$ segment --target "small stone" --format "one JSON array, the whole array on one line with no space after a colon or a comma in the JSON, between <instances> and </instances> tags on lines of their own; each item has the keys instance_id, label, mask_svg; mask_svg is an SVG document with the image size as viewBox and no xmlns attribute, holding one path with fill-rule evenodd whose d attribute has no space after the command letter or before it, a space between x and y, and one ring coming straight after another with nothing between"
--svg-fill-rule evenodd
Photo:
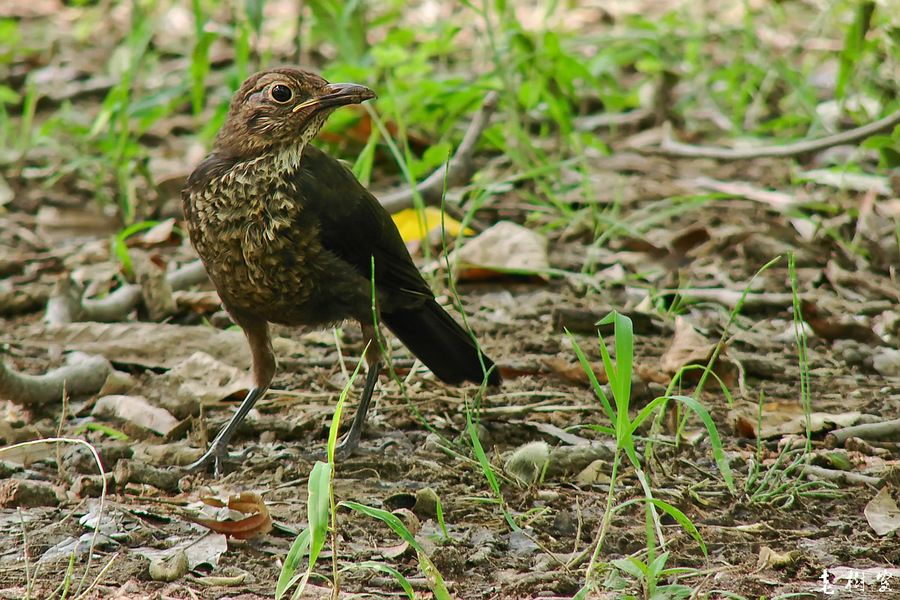
<instances>
[{"instance_id":1,"label":"small stone","mask_svg":"<svg viewBox=\"0 0 900 600\"><path fill-rule=\"evenodd\" d=\"M882 375L891 377L900 376L900 350L890 349L885 349L873 357L873 362L875 370Z\"/></svg>"},{"instance_id":2,"label":"small stone","mask_svg":"<svg viewBox=\"0 0 900 600\"><path fill-rule=\"evenodd\" d=\"M178 579L187 573L188 569L188 558L184 550L180 550L168 559L158 558L151 561L149 568L149 573L151 578L156 581L161 581L170 582Z\"/></svg>"},{"instance_id":3,"label":"small stone","mask_svg":"<svg viewBox=\"0 0 900 600\"><path fill-rule=\"evenodd\" d=\"M536 495L536 500L549 504L555 502L559 499L560 495L559 493L553 490L539 490Z\"/></svg>"},{"instance_id":4,"label":"small stone","mask_svg":"<svg viewBox=\"0 0 900 600\"><path fill-rule=\"evenodd\" d=\"M577 530L577 520L572 512L567 510L561 510L555 515L552 527L553 531L559 534L570 536L575 534Z\"/></svg>"},{"instance_id":5,"label":"small stone","mask_svg":"<svg viewBox=\"0 0 900 600\"><path fill-rule=\"evenodd\" d=\"M100 497L103 490L103 478L99 475L80 475L74 480L71 491L77 498L94 497ZM111 490L113 485L112 473L106 473L107 486L107 490Z\"/></svg>"},{"instance_id":6,"label":"small stone","mask_svg":"<svg viewBox=\"0 0 900 600\"><path fill-rule=\"evenodd\" d=\"M415 497L415 503L412 509L414 513L422 518L437 518L437 508L440 501L439 497L433 488L424 488L417 491Z\"/></svg>"}]
</instances>

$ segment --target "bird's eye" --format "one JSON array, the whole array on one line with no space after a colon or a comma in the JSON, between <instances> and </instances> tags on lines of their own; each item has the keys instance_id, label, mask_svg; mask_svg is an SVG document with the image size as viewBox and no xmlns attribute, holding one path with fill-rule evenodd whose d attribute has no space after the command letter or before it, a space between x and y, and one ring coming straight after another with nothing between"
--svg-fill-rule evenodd
<instances>
[{"instance_id":1,"label":"bird's eye","mask_svg":"<svg viewBox=\"0 0 900 600\"><path fill-rule=\"evenodd\" d=\"M288 87L284 85L278 85L272 86L271 91L271 96L276 102L283 103L290 101L293 95L292 90Z\"/></svg>"}]
</instances>

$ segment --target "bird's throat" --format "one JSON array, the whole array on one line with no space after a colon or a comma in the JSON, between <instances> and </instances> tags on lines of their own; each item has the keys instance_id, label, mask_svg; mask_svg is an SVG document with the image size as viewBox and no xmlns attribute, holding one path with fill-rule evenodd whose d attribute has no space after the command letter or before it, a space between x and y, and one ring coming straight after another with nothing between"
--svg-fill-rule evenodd
<instances>
[{"instance_id":1,"label":"bird's throat","mask_svg":"<svg viewBox=\"0 0 900 600\"><path fill-rule=\"evenodd\" d=\"M288 145L263 154L247 162L243 166L248 172L253 171L257 176L265 178L277 178L289 173L295 172L299 169L303 152L306 145L305 141L301 143Z\"/></svg>"}]
</instances>

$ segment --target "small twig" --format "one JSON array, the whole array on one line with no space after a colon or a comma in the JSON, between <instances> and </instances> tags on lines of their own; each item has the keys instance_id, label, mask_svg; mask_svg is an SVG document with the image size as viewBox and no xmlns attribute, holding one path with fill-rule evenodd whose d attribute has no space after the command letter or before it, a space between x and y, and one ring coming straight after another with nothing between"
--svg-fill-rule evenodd
<instances>
[{"instance_id":1,"label":"small twig","mask_svg":"<svg viewBox=\"0 0 900 600\"><path fill-rule=\"evenodd\" d=\"M747 309L754 309L791 306L793 296L789 293L771 292L748 293L745 298L742 291L719 288L687 288L681 289L671 288L658 290L656 294L677 294L682 301L694 303L699 302L706 302L717 303L727 307L736 307L743 297L743 307ZM640 292L641 288L626 288L646 295L646 291Z\"/></svg>"},{"instance_id":2,"label":"small twig","mask_svg":"<svg viewBox=\"0 0 900 600\"><path fill-rule=\"evenodd\" d=\"M810 475L818 479L839 483L844 483L877 486L881 481L881 479L854 472L829 469L812 465L806 465L803 470L805 474Z\"/></svg>"},{"instance_id":3,"label":"small twig","mask_svg":"<svg viewBox=\"0 0 900 600\"><path fill-rule=\"evenodd\" d=\"M825 441L826 447L833 448L842 446L849 438L853 437L865 440L888 440L895 441L900 439L900 419L896 419L880 422L856 425L833 430L827 434Z\"/></svg>"},{"instance_id":4,"label":"small twig","mask_svg":"<svg viewBox=\"0 0 900 600\"><path fill-rule=\"evenodd\" d=\"M525 588L532 592L539 584L556 583L565 578L574 578L572 574L563 569L563 570L546 571L546 572L531 571L517 574L510 577L509 581L514 588Z\"/></svg>"},{"instance_id":5,"label":"small twig","mask_svg":"<svg viewBox=\"0 0 900 600\"><path fill-rule=\"evenodd\" d=\"M397 579L392 577L374 576L368 581L368 585L381 589L400 589ZM425 591L430 591L432 588L432 584L426 577L409 577L405 579L414 590ZM444 580L447 587L452 589L455 585L454 582Z\"/></svg>"},{"instance_id":6,"label":"small twig","mask_svg":"<svg viewBox=\"0 0 900 600\"><path fill-rule=\"evenodd\" d=\"M175 314L177 310L172 288L164 268L157 266L146 251L139 249L133 249L130 253L131 260L136 282L140 287L149 320L156 322L161 321Z\"/></svg>"},{"instance_id":7,"label":"small twig","mask_svg":"<svg viewBox=\"0 0 900 600\"><path fill-rule=\"evenodd\" d=\"M426 205L440 206L443 194L445 177L447 188L467 184L476 170L473 160L476 147L480 139L499 103L499 94L490 91L484 99L480 108L473 118L463 139L449 163L437 169L415 188ZM387 194L380 198L381 203L391 214L414 206L415 191L411 188Z\"/></svg>"},{"instance_id":8,"label":"small twig","mask_svg":"<svg viewBox=\"0 0 900 600\"><path fill-rule=\"evenodd\" d=\"M8 368L3 360L0 360L0 399L5 399L20 405L36 405L57 402L62 398L64 392L75 395L95 393L100 390L113 369L109 362L103 356L94 356L79 352L69 354L67 365L41 375L32 375L19 373Z\"/></svg>"},{"instance_id":9,"label":"small twig","mask_svg":"<svg viewBox=\"0 0 900 600\"><path fill-rule=\"evenodd\" d=\"M629 126L637 126L645 121L652 120L654 116L654 112L649 109L641 108L622 113L608 113L573 118L573 124L576 130L581 131L593 131L603 128L613 128Z\"/></svg>"},{"instance_id":10,"label":"small twig","mask_svg":"<svg viewBox=\"0 0 900 600\"><path fill-rule=\"evenodd\" d=\"M35 310L46 303L48 298L49 286L41 285L25 286L15 285L6 279L0 279L0 316L11 316Z\"/></svg>"},{"instance_id":11,"label":"small twig","mask_svg":"<svg viewBox=\"0 0 900 600\"><path fill-rule=\"evenodd\" d=\"M281 359L279 362L294 368L320 368L333 369L335 366L335 360L333 356L328 356L319 358L296 358L298 359L287 358ZM400 371L407 371L413 367L415 363L414 359L395 358L391 360ZM351 372L362 360L361 358L343 355L341 359ZM344 375L349 379L349 373Z\"/></svg>"},{"instance_id":12,"label":"small twig","mask_svg":"<svg viewBox=\"0 0 900 600\"><path fill-rule=\"evenodd\" d=\"M201 284L208 280L208 276L205 267L199 259L187 264L167 274L166 279L174 291L183 290L195 285Z\"/></svg>"},{"instance_id":13,"label":"small twig","mask_svg":"<svg viewBox=\"0 0 900 600\"><path fill-rule=\"evenodd\" d=\"M167 468L159 468L136 460L120 459L116 464L114 472L114 478L117 486L121 489L130 483L139 484L146 484L167 492L174 492L178 490L178 484L183 473L177 469Z\"/></svg>"},{"instance_id":14,"label":"small twig","mask_svg":"<svg viewBox=\"0 0 900 600\"><path fill-rule=\"evenodd\" d=\"M44 321L51 325L60 325L76 321L115 322L124 320L125 316L139 305L143 297L141 286L136 284L123 285L102 299L88 299L80 298L80 292L70 278L64 278L57 283L57 287L48 302ZM208 281L208 277L201 261L197 260L167 274L165 279L174 292Z\"/></svg>"},{"instance_id":15,"label":"small twig","mask_svg":"<svg viewBox=\"0 0 900 600\"><path fill-rule=\"evenodd\" d=\"M897 111L879 120L860 127L815 140L807 140L791 144L753 148L721 148L691 145L678 142L673 139L671 133L671 124L667 122L663 126L663 138L658 147L642 147L637 149L640 153L676 158L707 158L726 161L745 160L761 158L782 158L817 152L836 146L855 143L882 132L891 130L900 123L900 111Z\"/></svg>"}]
</instances>

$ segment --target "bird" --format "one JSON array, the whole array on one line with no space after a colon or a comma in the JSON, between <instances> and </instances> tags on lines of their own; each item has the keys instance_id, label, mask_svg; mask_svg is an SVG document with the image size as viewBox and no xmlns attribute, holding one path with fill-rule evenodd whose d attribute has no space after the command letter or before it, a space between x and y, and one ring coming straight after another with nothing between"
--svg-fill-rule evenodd
<instances>
[{"instance_id":1,"label":"bird","mask_svg":"<svg viewBox=\"0 0 900 600\"><path fill-rule=\"evenodd\" d=\"M440 379L450 384L473 383L499 387L502 378L493 361L484 354L474 336L442 308L416 266L389 213L342 162L310 143L335 109L377 98L370 88L353 83L330 83L317 74L294 66L264 70L248 77L233 95L223 124L215 137L209 155L193 170L181 194L187 234L233 322L243 330L251 353L252 384L235 413L200 458L184 468L192 472L212 468L216 477L223 474L229 441L240 422L267 391L277 370L269 324L308 328L328 327L349 319L359 322L366 348L367 373L357 412L335 455L345 457L356 451L376 383L384 366L382 323Z\"/></svg>"}]
</instances>

